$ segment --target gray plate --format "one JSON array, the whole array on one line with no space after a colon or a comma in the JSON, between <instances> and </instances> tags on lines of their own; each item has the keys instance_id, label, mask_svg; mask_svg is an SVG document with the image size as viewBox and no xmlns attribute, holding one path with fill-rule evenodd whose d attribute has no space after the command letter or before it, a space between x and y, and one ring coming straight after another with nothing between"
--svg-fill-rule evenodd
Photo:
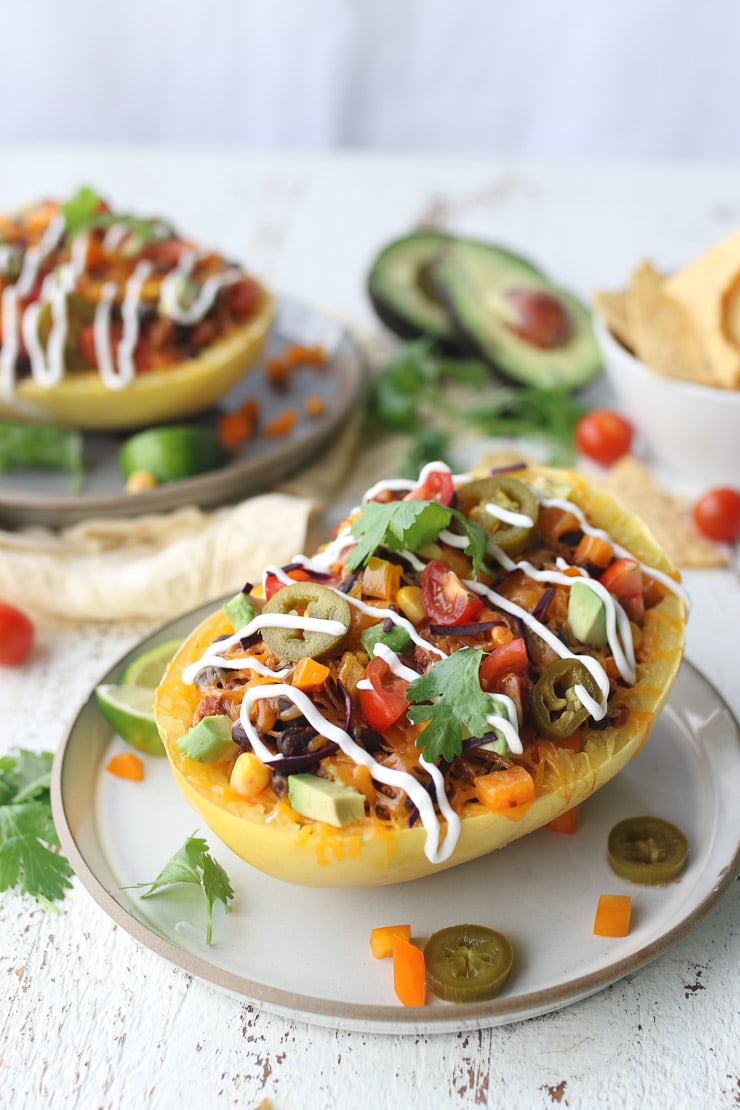
<instances>
[{"instance_id":1,"label":"gray plate","mask_svg":"<svg viewBox=\"0 0 740 1110\"><path fill-rule=\"evenodd\" d=\"M740 745L737 724L718 693L696 669L686 662L648 744L619 775L583 806L578 833L565 837L543 829L472 863L414 882L379 888L328 889L291 886L254 870L228 850L183 801L163 757L145 756L145 780L129 783L104 772L110 755L126 748L105 723L91 695L55 756L51 800L62 847L80 880L101 908L134 938L175 965L269 1011L328 1027L400 1034L460 1031L517 1022L574 1003L648 964L690 931L730 885L738 863L737 797L740 792ZM407 921L420 944L436 929L464 921L485 923L510 935L515 948L515 966L504 992L492 1001L452 1006L430 998L425 1008L404 1008L394 999L391 960L372 960L368 941L372 927ZM605 858L608 831L619 819L644 813L659 815L681 826L689 839L690 859L680 879L664 887L640 887L614 877ZM204 911L192 887L144 900L131 884L149 881L197 827L232 880L236 895L230 915L215 908L213 946L204 944ZM605 891L632 895L633 923L629 937L614 939L593 936L592 925L599 894ZM119 681L127 662L149 646L187 634L214 607L212 603L169 624L125 656L101 681Z\"/></svg>"},{"instance_id":2,"label":"gray plate","mask_svg":"<svg viewBox=\"0 0 740 1110\"><path fill-rule=\"evenodd\" d=\"M364 390L365 372L359 352L346 330L333 319L302 303L281 299L266 350L266 358L280 353L288 342L309 346L321 343L327 353L327 362L322 368L300 368L292 375L289 390L279 391L269 384L261 361L222 400L218 407L189 422L214 426L219 411L234 409L247 398L257 398L264 425L287 407L295 407L301 416L291 435L272 439L259 435L244 445L224 467L189 479L169 483L133 496L126 494L116 458L126 434L84 434L85 477L80 493L69 495L69 475L61 471L28 470L0 473L0 525L7 527L30 525L64 526L95 515L118 517L166 511L188 504L209 507L253 494L269 487L307 461L315 459L341 429ZM325 412L319 418L307 418L302 407L308 395L319 395L325 403Z\"/></svg>"}]
</instances>

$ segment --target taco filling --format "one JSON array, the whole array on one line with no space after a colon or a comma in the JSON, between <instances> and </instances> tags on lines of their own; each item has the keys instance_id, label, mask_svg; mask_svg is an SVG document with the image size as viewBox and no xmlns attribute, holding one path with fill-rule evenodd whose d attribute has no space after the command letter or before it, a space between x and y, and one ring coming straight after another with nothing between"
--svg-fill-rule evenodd
<instances>
[{"instance_id":1,"label":"taco filling","mask_svg":"<svg viewBox=\"0 0 740 1110\"><path fill-rule=\"evenodd\" d=\"M107 390L124 390L141 375L187 362L237 332L263 309L264 294L259 284L240 268L214 252L200 250L161 219L145 219L115 212L92 190L86 187L64 204L52 200L0 219L0 396L11 397L18 386L27 381L47 390L82 372L96 371Z\"/></svg>"},{"instance_id":2,"label":"taco filling","mask_svg":"<svg viewBox=\"0 0 740 1110\"><path fill-rule=\"evenodd\" d=\"M375 485L326 547L314 557L298 556L287 567L272 566L189 639L172 664L158 693L157 714L168 757L196 807L204 798L240 821L299 831L295 844L305 844L319 828L358 839L386 838L390 857L402 830L420 830L426 870L471 858L543 823L610 777L643 741L679 667L686 603L675 572L645 528L574 474L528 467L477 477L453 474L438 462L423 470L418 482L388 481ZM464 845L466 819L489 814L507 828L471 847ZM318 837L314 846L323 865L343 852ZM273 870L269 860L250 858L258 866Z\"/></svg>"}]
</instances>

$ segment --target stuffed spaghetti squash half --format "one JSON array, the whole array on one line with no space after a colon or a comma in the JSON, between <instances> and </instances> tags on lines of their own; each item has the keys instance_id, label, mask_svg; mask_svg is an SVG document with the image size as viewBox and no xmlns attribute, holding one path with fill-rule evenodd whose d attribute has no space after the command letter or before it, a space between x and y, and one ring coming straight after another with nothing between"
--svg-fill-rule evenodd
<instances>
[{"instance_id":1,"label":"stuffed spaghetti squash half","mask_svg":"<svg viewBox=\"0 0 740 1110\"><path fill-rule=\"evenodd\" d=\"M686 603L676 572L644 524L578 474L532 467L479 475L453 475L443 463L434 463L413 483L395 480L377 484L319 554L265 569L261 583L246 588L192 632L171 662L156 695L154 713L180 791L216 834L248 863L280 879L307 885L367 886L412 880L487 854L555 819L599 789L640 749L668 696L682 660Z\"/></svg>"}]
</instances>

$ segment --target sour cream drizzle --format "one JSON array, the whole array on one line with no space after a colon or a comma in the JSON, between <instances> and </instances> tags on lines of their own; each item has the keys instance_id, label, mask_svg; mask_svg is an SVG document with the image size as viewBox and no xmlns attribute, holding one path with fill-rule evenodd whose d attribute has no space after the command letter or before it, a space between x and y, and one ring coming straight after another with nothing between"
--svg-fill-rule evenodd
<instances>
[{"instance_id":1,"label":"sour cream drizzle","mask_svg":"<svg viewBox=\"0 0 740 1110\"><path fill-rule=\"evenodd\" d=\"M185 325L191 325L200 321L211 308L220 289L241 279L242 275L240 271L232 268L208 277L200 287L194 301L189 305L182 304L181 297L183 287L190 276L197 260L197 253L192 250L184 251L177 265L163 280L160 292L160 305L166 315L178 323Z\"/></svg>"},{"instance_id":2,"label":"sour cream drizzle","mask_svg":"<svg viewBox=\"0 0 740 1110\"><path fill-rule=\"evenodd\" d=\"M378 762L343 729L325 719L304 692L289 684L268 684L249 688L245 692L240 713L240 721L252 744L254 752L260 760L273 765L284 758L280 753L276 755L265 745L251 719L251 708L257 701L267 698L285 698L291 701L320 735L336 743L343 752L357 764L367 767L374 780L403 790L416 807L426 832L425 854L431 863L440 863L450 857L459 837L461 820L449 804L444 791L444 779L439 769L420 758L420 762L432 775L438 802L448 824L444 841L440 844L441 828L432 799L423 785L410 773L389 768Z\"/></svg>"},{"instance_id":3,"label":"sour cream drizzle","mask_svg":"<svg viewBox=\"0 0 740 1110\"><path fill-rule=\"evenodd\" d=\"M577 517L584 533L602 538L611 544L614 551L621 556L634 559L639 565L643 574L659 582L680 598L684 603L688 611L690 607L690 599L685 590L669 575L638 560L631 552L614 541L608 532L602 529L591 526L587 521L581 509L571 501L557 498L542 498L540 503L547 507L556 507L572 513Z\"/></svg>"},{"instance_id":4,"label":"sour cream drizzle","mask_svg":"<svg viewBox=\"0 0 740 1110\"><path fill-rule=\"evenodd\" d=\"M636 665L629 619L623 608L609 592L598 582L586 575L577 576L600 598L604 605L606 614L607 639L620 675L627 683L634 684L636 677ZM490 544L488 549L505 570L522 570L531 580L561 585L570 589L576 579L572 576L561 572L549 570L538 570L526 560L515 562L496 545ZM540 622L534 622L534 631L540 634L536 626ZM546 627L540 624L540 628Z\"/></svg>"},{"instance_id":5,"label":"sour cream drizzle","mask_svg":"<svg viewBox=\"0 0 740 1110\"><path fill-rule=\"evenodd\" d=\"M263 741L250 716L255 702L268 698L287 698L321 736L334 742L356 763L367 767L375 781L402 789L415 805L426 832L425 853L430 862L438 863L450 857L459 837L462 822L447 800L442 770L419 755L419 763L431 776L437 805L448 826L442 845L440 821L430 794L412 774L382 766L343 729L326 719L302 690L286 683L271 683L246 689L239 718L258 758L272 766L284 757L273 752ZM211 646L201 658L183 670L182 680L190 684L207 665L229 669L249 669L265 677L286 678L291 672L291 666L275 672L250 656L229 658L220 653L229 651L236 643L265 627L282 627L342 634L346 627L340 622L288 614L260 614L235 633ZM610 684L605 670L593 656L571 652L558 637L526 610L477 580L463 580L469 590L486 598L496 607L521 621L560 657L579 660L593 676L602 696L597 700L579 683L574 692L595 721L605 718ZM623 609L601 584L579 568L579 580L584 580L605 605L608 642L620 674L629 683L635 682L635 658L629 621ZM490 693L492 712L485 719L515 753L523 752L516 703L506 695ZM328 587L361 612L404 628L416 645L444 659L445 653L418 634L414 625L394 609L375 607L332 587ZM571 587L575 577L564 572L570 565L558 558L556 570L540 571L527 561L515 562L497 546L489 545L490 552L505 570L519 569L533 579ZM337 562L354 541L348 524L318 556L296 555L292 561L320 574ZM433 472L450 472L446 465L438 462L425 466L417 482L393 479L376 483L364 494L363 503L388 490L396 492L413 491ZM575 513L584 532L605 538L618 554L634 557L613 541L607 532L588 525L580 508L568 500L541 498L542 503ZM393 674L410 683L420 676L405 664L385 643L376 643L373 654L384 660ZM506 522L528 526L534 523L528 516L489 505L485 509ZM641 563L642 570L685 599L685 594L670 577ZM271 565L263 573L263 586L269 575L288 585L294 581L281 566ZM461 548L467 546L470 539L445 529L439 537L442 542ZM400 554L418 570L427 565L409 551ZM452 477L456 486L471 479L467 474ZM360 690L373 687L367 679L357 683Z\"/></svg>"}]
</instances>

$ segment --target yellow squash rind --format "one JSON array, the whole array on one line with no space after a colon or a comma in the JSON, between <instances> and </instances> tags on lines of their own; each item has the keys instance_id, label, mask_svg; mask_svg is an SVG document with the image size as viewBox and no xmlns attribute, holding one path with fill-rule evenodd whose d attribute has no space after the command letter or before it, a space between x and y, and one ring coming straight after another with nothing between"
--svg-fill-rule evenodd
<instances>
[{"instance_id":1,"label":"yellow squash rind","mask_svg":"<svg viewBox=\"0 0 740 1110\"><path fill-rule=\"evenodd\" d=\"M19 380L11 397L0 398L0 416L53 423L86 431L109 431L140 427L189 417L212 406L251 369L262 353L274 315L274 299L262 288L258 310L250 320L191 360L140 374L124 389L114 390L106 387L96 370L70 372L54 387L44 388L31 379Z\"/></svg>"}]
</instances>

